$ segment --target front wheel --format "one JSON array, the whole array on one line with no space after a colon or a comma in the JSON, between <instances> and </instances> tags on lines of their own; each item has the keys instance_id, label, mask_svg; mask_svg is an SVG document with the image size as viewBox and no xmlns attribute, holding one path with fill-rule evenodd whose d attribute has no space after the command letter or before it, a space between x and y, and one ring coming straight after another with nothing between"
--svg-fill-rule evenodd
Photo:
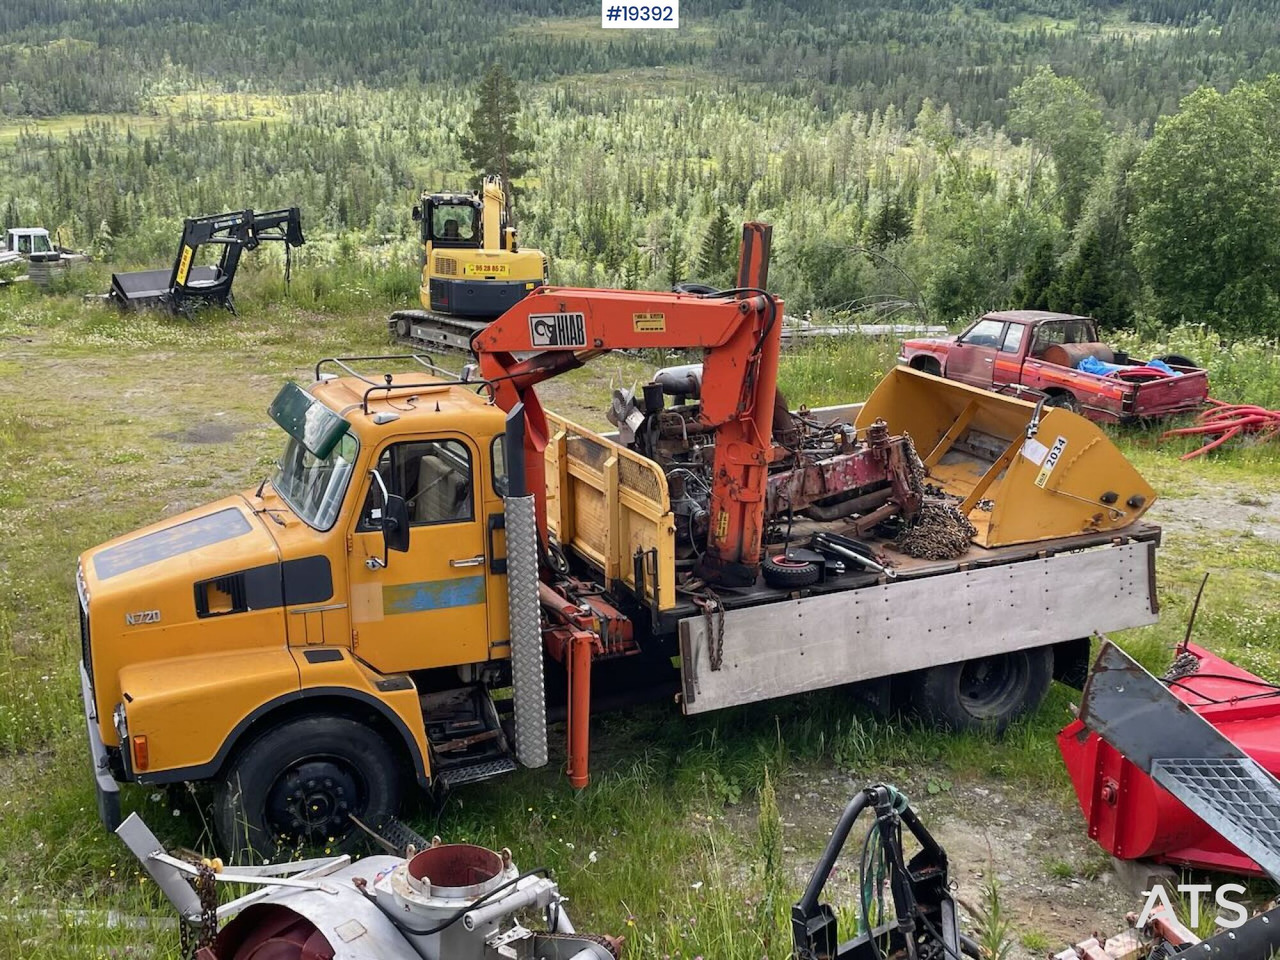
<instances>
[{"instance_id":1,"label":"front wheel","mask_svg":"<svg viewBox=\"0 0 1280 960\"><path fill-rule=\"evenodd\" d=\"M216 786L214 800L214 826L222 846L236 860L276 856L280 851L312 848L335 852L352 850L364 837L351 821L352 816L375 830L398 812L401 798L401 770L396 755L381 735L362 723L343 717L323 716L293 720L269 730L242 751Z\"/></svg>"},{"instance_id":2,"label":"front wheel","mask_svg":"<svg viewBox=\"0 0 1280 960\"><path fill-rule=\"evenodd\" d=\"M1053 653L1050 647L1042 647L931 667L923 671L913 698L917 709L924 718L940 726L957 731L985 729L1001 732L1013 721L1036 708L1047 693L1053 674Z\"/></svg>"}]
</instances>

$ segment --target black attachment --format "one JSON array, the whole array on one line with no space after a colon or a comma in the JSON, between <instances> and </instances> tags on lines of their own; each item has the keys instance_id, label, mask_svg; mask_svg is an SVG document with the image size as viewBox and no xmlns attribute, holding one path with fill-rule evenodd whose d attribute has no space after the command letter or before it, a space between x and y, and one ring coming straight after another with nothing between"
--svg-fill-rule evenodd
<instances>
[{"instance_id":1,"label":"black attachment","mask_svg":"<svg viewBox=\"0 0 1280 960\"><path fill-rule=\"evenodd\" d=\"M955 905L948 888L947 856L909 806L905 797L890 785L880 784L861 791L849 802L813 872L802 897L792 908L793 955L798 960L880 960L904 955L912 960L962 960L961 953L972 952L972 943L966 944L958 931ZM859 883L861 930L853 939L840 943L836 911L818 900L858 818L870 808L876 817L863 842ZM872 912L872 902L881 898L884 879L891 892L893 917ZM921 848L908 862L904 859L901 829L905 825Z\"/></svg>"},{"instance_id":2,"label":"black attachment","mask_svg":"<svg viewBox=\"0 0 1280 960\"><path fill-rule=\"evenodd\" d=\"M201 305L221 306L235 313L231 290L242 251L255 249L262 241L280 241L286 245L286 278L291 268L288 250L305 244L299 210L295 207L266 213L250 210L186 219L174 264L170 269L113 274L111 288L107 296L123 308L164 305L175 312L184 312ZM196 252L202 245L222 246L217 266L195 265Z\"/></svg>"}]
</instances>

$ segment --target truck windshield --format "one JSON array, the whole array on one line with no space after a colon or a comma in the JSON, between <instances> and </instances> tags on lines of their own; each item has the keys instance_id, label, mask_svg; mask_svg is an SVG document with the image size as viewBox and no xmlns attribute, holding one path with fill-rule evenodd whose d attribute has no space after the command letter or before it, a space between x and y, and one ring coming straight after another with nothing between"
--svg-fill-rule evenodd
<instances>
[{"instance_id":1,"label":"truck windshield","mask_svg":"<svg viewBox=\"0 0 1280 960\"><path fill-rule=\"evenodd\" d=\"M272 482L275 490L304 522L315 529L323 531L332 527L337 517L354 465L359 445L351 434L347 432L326 457L320 459L307 450L298 440L290 438Z\"/></svg>"}]
</instances>

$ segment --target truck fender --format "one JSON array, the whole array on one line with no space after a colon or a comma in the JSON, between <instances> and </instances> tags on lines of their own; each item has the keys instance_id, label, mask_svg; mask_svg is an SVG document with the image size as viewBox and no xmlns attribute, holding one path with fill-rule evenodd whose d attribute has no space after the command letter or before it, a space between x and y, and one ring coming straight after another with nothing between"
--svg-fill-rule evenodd
<instances>
[{"instance_id":1,"label":"truck fender","mask_svg":"<svg viewBox=\"0 0 1280 960\"><path fill-rule=\"evenodd\" d=\"M398 737L392 738L391 747L402 748L413 766L416 780L424 787L429 784L430 772L424 726L414 684L407 676L383 677L368 670L345 651L328 648L293 651L279 648L257 652L265 662L255 664L277 689L286 682L289 688L257 701L222 735L211 757L207 749L191 763L135 775L139 782L158 784L211 779L216 776L235 752L265 726L281 720L320 712L355 708L374 711ZM185 658L177 675L203 678L196 684L176 684L172 678L156 678L165 702L181 704L188 717L199 718L198 725L208 730L210 718L226 712L218 706L244 693L244 674L207 661L223 658ZM140 733L155 725L162 713L152 707L144 693L129 702L130 727ZM122 670L122 688L130 692L128 673ZM305 653L318 659L312 664Z\"/></svg>"},{"instance_id":2,"label":"truck fender","mask_svg":"<svg viewBox=\"0 0 1280 960\"><path fill-rule=\"evenodd\" d=\"M399 737L399 743L392 741L392 748L403 746L419 785L425 788L429 785L431 773L425 723L416 686L408 674L380 674L343 647L296 647L291 649L297 663L301 685L300 694L304 701L319 697L345 698L348 703L373 708Z\"/></svg>"}]
</instances>

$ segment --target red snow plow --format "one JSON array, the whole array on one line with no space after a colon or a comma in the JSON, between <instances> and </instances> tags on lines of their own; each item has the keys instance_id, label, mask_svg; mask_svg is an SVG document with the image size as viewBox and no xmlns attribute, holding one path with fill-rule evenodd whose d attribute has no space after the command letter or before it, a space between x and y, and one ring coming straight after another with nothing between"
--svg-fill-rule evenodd
<instances>
[{"instance_id":1,"label":"red snow plow","mask_svg":"<svg viewBox=\"0 0 1280 960\"><path fill-rule=\"evenodd\" d=\"M1089 836L1117 858L1280 878L1280 784L1273 774L1280 770L1280 688L1193 644L1183 642L1169 671L1159 680L1108 641L1104 644L1084 691L1079 718L1058 733L1059 746L1087 821Z\"/></svg>"}]
</instances>

